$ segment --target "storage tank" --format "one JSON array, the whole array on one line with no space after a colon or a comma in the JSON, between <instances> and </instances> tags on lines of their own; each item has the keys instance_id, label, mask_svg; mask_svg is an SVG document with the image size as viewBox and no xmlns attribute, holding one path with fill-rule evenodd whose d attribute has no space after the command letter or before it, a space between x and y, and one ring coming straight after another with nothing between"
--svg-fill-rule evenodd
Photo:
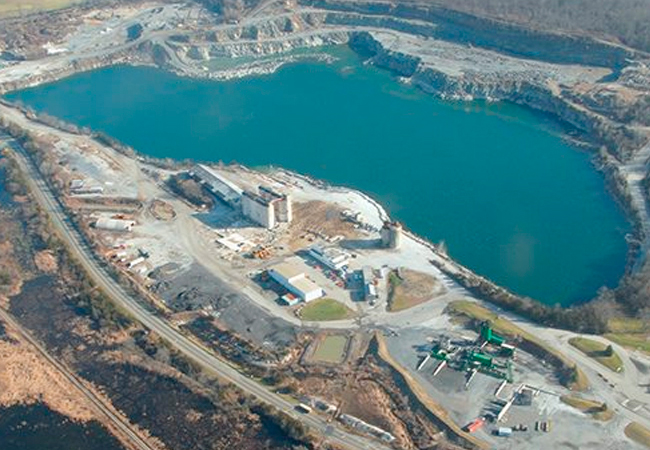
<instances>
[{"instance_id":1,"label":"storage tank","mask_svg":"<svg viewBox=\"0 0 650 450\"><path fill-rule=\"evenodd\" d=\"M402 226L399 222L392 222L386 221L380 231L382 245L384 248L397 249L399 248L401 244Z\"/></svg>"},{"instance_id":2,"label":"storage tank","mask_svg":"<svg viewBox=\"0 0 650 450\"><path fill-rule=\"evenodd\" d=\"M145 260L145 258L141 256L142 257L138 257L128 263L127 262L127 267L130 268L132 268L139 264L143 263Z\"/></svg>"}]
</instances>

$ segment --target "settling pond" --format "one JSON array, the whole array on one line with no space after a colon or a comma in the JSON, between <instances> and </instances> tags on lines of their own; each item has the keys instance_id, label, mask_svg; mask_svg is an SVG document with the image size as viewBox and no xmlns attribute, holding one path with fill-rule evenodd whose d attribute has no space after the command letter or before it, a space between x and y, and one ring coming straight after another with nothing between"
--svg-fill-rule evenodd
<instances>
[{"instance_id":1,"label":"settling pond","mask_svg":"<svg viewBox=\"0 0 650 450\"><path fill-rule=\"evenodd\" d=\"M305 61L285 66L274 74L221 82L181 78L153 68L115 67L79 74L61 81L6 95L9 100L16 100L66 120L106 132L143 153L158 157L242 163L253 167L280 166L337 184L357 188L373 196L412 231L434 242L445 241L451 256L475 271L520 294L530 296L545 303L566 305L592 298L600 286L615 286L624 271L627 247L624 236L631 230L628 221L606 190L603 176L590 163L591 155L572 147L561 136L563 129L550 118L510 104L460 103L439 101L407 85L401 84L386 72L364 64L348 49L333 49L339 60L332 64Z\"/></svg>"}]
</instances>

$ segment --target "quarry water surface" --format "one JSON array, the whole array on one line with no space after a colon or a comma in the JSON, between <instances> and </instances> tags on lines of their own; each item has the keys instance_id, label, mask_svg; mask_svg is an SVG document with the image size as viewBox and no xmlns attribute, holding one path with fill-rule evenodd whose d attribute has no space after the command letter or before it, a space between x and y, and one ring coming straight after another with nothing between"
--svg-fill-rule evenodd
<instances>
[{"instance_id":1,"label":"quarry water surface","mask_svg":"<svg viewBox=\"0 0 650 450\"><path fill-rule=\"evenodd\" d=\"M334 49L340 60L333 64L302 62L283 67L274 74L221 82L182 78L153 68L115 67L75 75L64 80L7 95L36 109L109 134L147 155L162 157L243 163L255 167L270 165L280 166L336 184L357 188L373 196L410 230L436 243L444 240L451 256L468 267L519 294L529 296L548 304L568 304L591 299L602 285L614 287L624 271L627 248L624 235L631 229L621 209L606 191L604 177L590 164L590 154L572 147L561 136L562 129L550 118L510 104L460 103L440 101L394 79L389 73L362 63L349 49Z\"/></svg>"}]
</instances>

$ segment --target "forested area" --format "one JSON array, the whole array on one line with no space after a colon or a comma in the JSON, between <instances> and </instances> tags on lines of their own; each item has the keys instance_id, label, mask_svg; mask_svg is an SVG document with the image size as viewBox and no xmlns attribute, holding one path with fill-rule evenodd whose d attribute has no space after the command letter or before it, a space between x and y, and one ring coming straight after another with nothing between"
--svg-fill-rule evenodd
<instances>
[{"instance_id":1,"label":"forested area","mask_svg":"<svg viewBox=\"0 0 650 450\"><path fill-rule=\"evenodd\" d=\"M468 13L516 23L539 29L589 34L610 40L614 40L629 46L646 51L650 51L650 0L430 0L433 4ZM412 0L420 3L422 0Z\"/></svg>"}]
</instances>

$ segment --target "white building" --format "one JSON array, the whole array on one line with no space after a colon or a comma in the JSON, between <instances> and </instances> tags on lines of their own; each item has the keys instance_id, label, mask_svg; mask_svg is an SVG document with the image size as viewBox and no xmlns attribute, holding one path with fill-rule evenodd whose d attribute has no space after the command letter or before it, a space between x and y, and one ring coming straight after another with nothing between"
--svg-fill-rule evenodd
<instances>
[{"instance_id":1,"label":"white building","mask_svg":"<svg viewBox=\"0 0 650 450\"><path fill-rule=\"evenodd\" d=\"M375 284L374 285L375 278L373 269L369 266L363 266L362 269L362 273L364 288L364 295L365 299L370 301L375 300L378 298L377 290Z\"/></svg>"},{"instance_id":2,"label":"white building","mask_svg":"<svg viewBox=\"0 0 650 450\"><path fill-rule=\"evenodd\" d=\"M340 270L344 267L348 266L350 257L349 253L343 251L333 247L324 249L318 246L315 246L309 249L309 255L332 270Z\"/></svg>"},{"instance_id":3,"label":"white building","mask_svg":"<svg viewBox=\"0 0 650 450\"><path fill-rule=\"evenodd\" d=\"M95 223L95 228L100 229L112 231L131 231L135 225L135 221L129 220L117 219L103 218L99 218Z\"/></svg>"},{"instance_id":4,"label":"white building","mask_svg":"<svg viewBox=\"0 0 650 450\"><path fill-rule=\"evenodd\" d=\"M242 208L242 212L246 217L268 229L273 229L277 223L289 223L292 219L292 211L291 198L287 195L281 194L266 187L260 186L257 193L247 191L243 192L241 203Z\"/></svg>"},{"instance_id":5,"label":"white building","mask_svg":"<svg viewBox=\"0 0 650 450\"><path fill-rule=\"evenodd\" d=\"M284 287L304 301L308 302L324 296L324 292L322 288L306 277L305 273L297 267L288 263L282 263L275 266L269 270L269 275Z\"/></svg>"},{"instance_id":6,"label":"white building","mask_svg":"<svg viewBox=\"0 0 650 450\"><path fill-rule=\"evenodd\" d=\"M252 221L268 229L271 229L275 227L274 205L257 194L247 191L243 193L241 204L243 214Z\"/></svg>"}]
</instances>

